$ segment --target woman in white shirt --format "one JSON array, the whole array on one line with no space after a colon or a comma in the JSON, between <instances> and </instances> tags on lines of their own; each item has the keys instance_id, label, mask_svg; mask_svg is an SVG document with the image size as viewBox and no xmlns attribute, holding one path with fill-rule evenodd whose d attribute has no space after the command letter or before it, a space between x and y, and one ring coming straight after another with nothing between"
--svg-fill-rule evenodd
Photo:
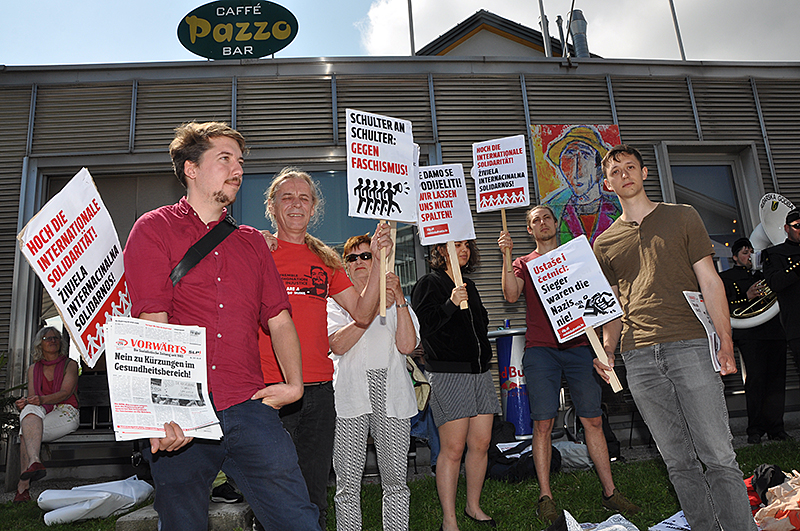
<instances>
[{"instance_id":1,"label":"woman in white shirt","mask_svg":"<svg viewBox=\"0 0 800 531\"><path fill-rule=\"evenodd\" d=\"M406 369L406 354L411 354L419 341L419 326L416 317L405 300L398 276L387 272L387 307L385 323L381 323L376 305L373 321L367 329L358 327L343 308L328 298L328 333L334 367L333 383L335 392L336 420L333 461L337 482L335 498L337 531L361 530L360 490L366 455L367 436L371 432L374 439L383 490L383 530L408 530L410 492L406 483L408 446L410 439L410 418L418 411L412 382ZM372 266L379 267L371 252L369 235L351 237L344 245L345 267L357 291L361 292L366 285Z\"/></svg>"}]
</instances>

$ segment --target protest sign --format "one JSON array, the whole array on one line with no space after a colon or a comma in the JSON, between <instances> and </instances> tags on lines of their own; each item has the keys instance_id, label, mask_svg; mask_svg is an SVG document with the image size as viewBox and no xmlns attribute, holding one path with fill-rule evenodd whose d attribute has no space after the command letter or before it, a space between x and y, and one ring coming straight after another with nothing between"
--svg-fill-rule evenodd
<instances>
[{"instance_id":1,"label":"protest sign","mask_svg":"<svg viewBox=\"0 0 800 531\"><path fill-rule=\"evenodd\" d=\"M125 317L114 317L105 326L108 343L107 365L112 414L116 440L126 440L165 436L164 424L174 420L187 436L214 439L219 439L222 435L215 412L208 395L205 331L204 327L175 325Z\"/></svg>"},{"instance_id":2,"label":"protest sign","mask_svg":"<svg viewBox=\"0 0 800 531\"><path fill-rule=\"evenodd\" d=\"M559 341L563 343L583 333L587 327L596 327L622 316L622 311L584 235L580 236L546 254L526 263L533 282Z\"/></svg>"},{"instance_id":3,"label":"protest sign","mask_svg":"<svg viewBox=\"0 0 800 531\"><path fill-rule=\"evenodd\" d=\"M348 216L415 223L417 214L416 173L419 149L413 142L412 125L409 121L346 108L346 118L348 209ZM385 274L387 269L385 248L381 248L380 265L380 316L385 317L386 287Z\"/></svg>"},{"instance_id":4,"label":"protest sign","mask_svg":"<svg viewBox=\"0 0 800 531\"><path fill-rule=\"evenodd\" d=\"M412 223L416 222L415 155L411 121L403 120L346 108L347 173L349 216L354 217L389 220Z\"/></svg>"},{"instance_id":5,"label":"protest sign","mask_svg":"<svg viewBox=\"0 0 800 531\"><path fill-rule=\"evenodd\" d=\"M523 135L518 135L473 144L473 168L471 174L475 181L476 208L478 213L507 208L524 207L530 205L527 164L525 152L525 139Z\"/></svg>"},{"instance_id":6,"label":"protest sign","mask_svg":"<svg viewBox=\"0 0 800 531\"><path fill-rule=\"evenodd\" d=\"M475 181L476 208L478 213L501 209L502 227L503 232L508 232L505 208L524 207L530 205L527 165L525 154L525 140L522 134L473 144L473 167L470 173ZM504 254L503 271L512 271L511 260L511 252L508 248Z\"/></svg>"},{"instance_id":7,"label":"protest sign","mask_svg":"<svg viewBox=\"0 0 800 531\"><path fill-rule=\"evenodd\" d=\"M28 223L17 237L22 253L41 280L54 303L73 341L87 365L93 367L104 349L103 325L110 316L129 316L131 306L124 274L123 259L118 238L111 217L102 200L87 169L83 167Z\"/></svg>"},{"instance_id":8,"label":"protest sign","mask_svg":"<svg viewBox=\"0 0 800 531\"><path fill-rule=\"evenodd\" d=\"M594 328L622 316L621 307L599 265L585 236L582 235L546 254L527 262L527 266L537 292L559 342L563 343L585 332L599 360L604 364L608 363L606 354L595 332ZM615 392L621 390L621 386L612 369L610 375L612 388Z\"/></svg>"},{"instance_id":9,"label":"protest sign","mask_svg":"<svg viewBox=\"0 0 800 531\"><path fill-rule=\"evenodd\" d=\"M421 167L418 174L419 178L418 183L419 192L418 197L418 226L421 245L431 245L453 241L471 240L476 238L462 165L457 163L446 165Z\"/></svg>"}]
</instances>

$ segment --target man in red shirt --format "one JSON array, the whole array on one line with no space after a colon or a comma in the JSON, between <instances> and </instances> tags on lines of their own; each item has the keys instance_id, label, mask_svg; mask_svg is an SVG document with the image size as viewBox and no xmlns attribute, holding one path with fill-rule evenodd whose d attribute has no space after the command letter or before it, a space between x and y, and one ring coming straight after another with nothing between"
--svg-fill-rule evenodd
<instances>
[{"instance_id":1,"label":"man in red shirt","mask_svg":"<svg viewBox=\"0 0 800 531\"><path fill-rule=\"evenodd\" d=\"M305 387L303 398L282 408L280 414L284 426L294 440L301 469L308 488L310 499L320 509L320 528L326 528L327 485L332 463L335 413L332 380L334 363L328 358L329 344L327 329L327 298L331 297L351 315L358 325L367 329L376 313L379 301L380 267L373 267L365 288L361 294L355 290L345 271L340 257L335 251L307 232L309 224L317 214L320 197L314 182L307 173L288 167L275 177L267 193L267 214L276 228L275 236L264 234L273 250L273 257L291 302L302 349L302 377ZM276 355L274 338L261 332L259 340L264 381L269 385L285 381L286 374ZM373 256L380 256L380 247L391 248L390 228L384 223L378 227L370 245Z\"/></svg>"},{"instance_id":2,"label":"man in red shirt","mask_svg":"<svg viewBox=\"0 0 800 531\"><path fill-rule=\"evenodd\" d=\"M179 127L169 149L176 175L188 192L178 203L150 211L137 220L127 241L124 258L133 316L159 322L203 326L206 330L208 386L224 436L221 441L187 438L175 421L164 424L166 437L152 439L145 451L156 485L155 507L159 515L159 529L207 530L209 489L220 468L236 481L259 519L274 528L318 530L318 509L309 501L292 441L283 429L277 409L300 398L303 394L300 348L285 290L263 237L252 227L239 226L173 286L170 273L194 243L227 217L226 207L234 201L243 177L244 138L225 124L211 122L202 124L190 123ZM259 325L270 331L276 355L286 376L284 384L265 387L261 372L257 340Z\"/></svg>"},{"instance_id":3,"label":"man in red shirt","mask_svg":"<svg viewBox=\"0 0 800 531\"><path fill-rule=\"evenodd\" d=\"M502 283L505 300L513 304L524 291L526 304L526 348L523 359L524 372L527 379L532 418L534 422L532 452L540 488L539 515L553 523L561 513L556 508L550 487L551 435L557 411L562 374L566 377L577 414L584 426L587 448L603 488L602 505L608 509L629 514L638 513L638 508L616 489L612 476L606 439L602 429L601 388L594 375L594 356L584 334L563 344L558 341L534 285L526 263L555 249L560 245L553 209L546 205L539 205L530 209L526 215L528 232L536 239L536 249L528 255L515 259L512 271L503 271ZM514 248L509 232L502 232L498 242L501 251Z\"/></svg>"}]
</instances>

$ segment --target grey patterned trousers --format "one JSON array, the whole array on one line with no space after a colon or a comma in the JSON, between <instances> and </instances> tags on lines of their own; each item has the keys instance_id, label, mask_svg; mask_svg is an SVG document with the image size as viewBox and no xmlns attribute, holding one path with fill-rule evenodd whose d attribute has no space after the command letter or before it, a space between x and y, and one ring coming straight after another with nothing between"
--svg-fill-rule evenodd
<instances>
[{"instance_id":1,"label":"grey patterned trousers","mask_svg":"<svg viewBox=\"0 0 800 531\"><path fill-rule=\"evenodd\" d=\"M333 463L337 480L335 500L337 531L360 531L362 527L360 500L361 482L366 458L367 436L370 431L374 439L383 492L382 505L383 530L403 531L408 529L410 491L407 485L407 454L410 438L410 419L389 418L386 414L386 369L367 370L367 375L372 413L353 418L336 417Z\"/></svg>"}]
</instances>

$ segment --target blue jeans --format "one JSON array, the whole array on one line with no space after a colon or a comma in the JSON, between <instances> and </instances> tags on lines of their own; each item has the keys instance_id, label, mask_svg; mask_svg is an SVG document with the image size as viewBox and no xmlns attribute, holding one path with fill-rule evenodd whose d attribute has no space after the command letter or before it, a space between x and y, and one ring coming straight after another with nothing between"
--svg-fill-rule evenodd
<instances>
[{"instance_id":1,"label":"blue jeans","mask_svg":"<svg viewBox=\"0 0 800 531\"><path fill-rule=\"evenodd\" d=\"M332 464L336 412L334 402L334 392L332 382L326 382L319 385L305 385L303 397L297 402L284 406L280 411L280 417L286 430L294 441L300 468L306 484L311 502L319 509L319 524L321 529L326 529L327 505L327 487Z\"/></svg>"},{"instance_id":2,"label":"blue jeans","mask_svg":"<svg viewBox=\"0 0 800 531\"><path fill-rule=\"evenodd\" d=\"M149 443L145 441L143 453L150 465L156 488L154 506L159 515L159 530L206 531L208 527L209 494L212 482L220 469L235 481L258 518L267 530L298 529L319 531L317 508L310 501L297 461L294 445L281 423L277 411L257 400L247 401L217 412L224 436L221 442L198 438L177 452L159 452L153 456L150 452Z\"/></svg>"},{"instance_id":3,"label":"blue jeans","mask_svg":"<svg viewBox=\"0 0 800 531\"><path fill-rule=\"evenodd\" d=\"M430 408L427 404L425 409L417 413L411 420L411 436L426 440L430 450L430 464L433 468L436 464L440 448L440 444L438 430L435 425Z\"/></svg>"},{"instance_id":4,"label":"blue jeans","mask_svg":"<svg viewBox=\"0 0 800 531\"><path fill-rule=\"evenodd\" d=\"M623 353L628 383L636 404L651 432L661 454L687 520L693 530L755 531L756 527L751 512L742 474L733 451L723 384L719 376L713 369L706 338L653 345Z\"/></svg>"}]
</instances>

